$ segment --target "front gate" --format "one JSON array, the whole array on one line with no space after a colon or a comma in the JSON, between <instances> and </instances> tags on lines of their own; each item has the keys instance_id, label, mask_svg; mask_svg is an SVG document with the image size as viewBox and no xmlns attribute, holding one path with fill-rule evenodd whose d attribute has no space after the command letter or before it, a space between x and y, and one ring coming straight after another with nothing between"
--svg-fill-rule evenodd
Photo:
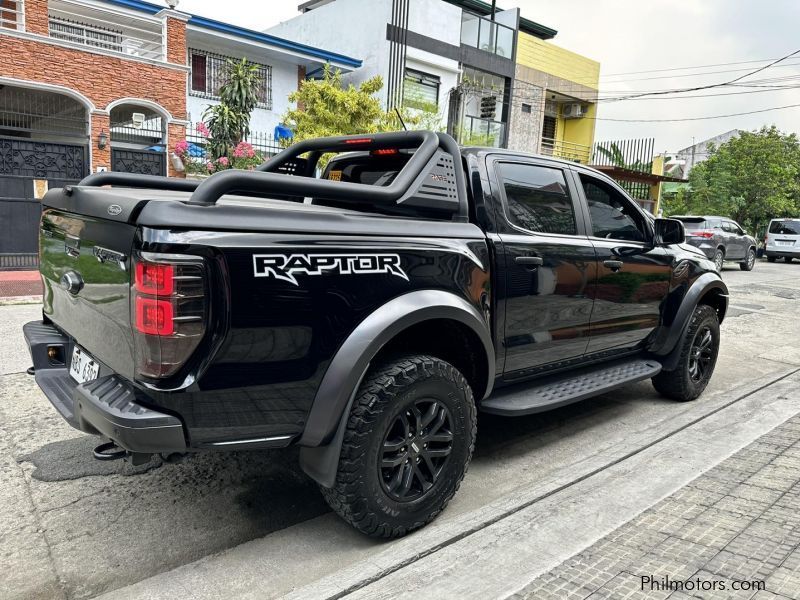
<instances>
[{"instance_id":1,"label":"front gate","mask_svg":"<svg viewBox=\"0 0 800 600\"><path fill-rule=\"evenodd\" d=\"M165 153L161 151L139 150L132 150L112 147L111 152L111 167L112 171L116 171L152 175L166 175L166 162Z\"/></svg>"},{"instance_id":2,"label":"front gate","mask_svg":"<svg viewBox=\"0 0 800 600\"><path fill-rule=\"evenodd\" d=\"M77 182L88 174L87 145L30 141L29 139L0 137L0 270L37 268L38 262L38 231L42 205L35 192L36 188L54 188Z\"/></svg>"}]
</instances>

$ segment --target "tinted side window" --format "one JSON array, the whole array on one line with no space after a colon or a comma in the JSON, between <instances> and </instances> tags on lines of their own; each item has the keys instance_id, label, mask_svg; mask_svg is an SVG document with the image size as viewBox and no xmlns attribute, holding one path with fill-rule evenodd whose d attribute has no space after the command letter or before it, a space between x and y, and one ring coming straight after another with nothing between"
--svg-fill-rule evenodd
<instances>
[{"instance_id":1,"label":"tinted side window","mask_svg":"<svg viewBox=\"0 0 800 600\"><path fill-rule=\"evenodd\" d=\"M632 205L632 203L616 190L603 182L581 174L581 180L589 207L592 224L593 235L601 238L616 239L632 241L645 241L643 218Z\"/></svg>"},{"instance_id":2,"label":"tinted side window","mask_svg":"<svg viewBox=\"0 0 800 600\"><path fill-rule=\"evenodd\" d=\"M506 163L497 163L497 169L506 194L508 218L510 222L524 229L534 232L573 235L577 232L575 216L563 172L557 169L526 164Z\"/></svg>"}]
</instances>

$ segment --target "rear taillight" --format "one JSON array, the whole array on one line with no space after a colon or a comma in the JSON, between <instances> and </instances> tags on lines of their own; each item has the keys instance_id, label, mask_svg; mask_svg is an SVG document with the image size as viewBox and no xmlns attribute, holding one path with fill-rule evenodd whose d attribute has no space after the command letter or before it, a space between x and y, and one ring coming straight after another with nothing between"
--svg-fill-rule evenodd
<instances>
[{"instance_id":1,"label":"rear taillight","mask_svg":"<svg viewBox=\"0 0 800 600\"><path fill-rule=\"evenodd\" d=\"M708 239L713 238L715 232L706 230L687 230L686 233L688 237L696 237Z\"/></svg>"},{"instance_id":2,"label":"rear taillight","mask_svg":"<svg viewBox=\"0 0 800 600\"><path fill-rule=\"evenodd\" d=\"M135 259L131 312L135 338L136 370L139 375L149 378L164 378L173 375L185 364L200 342L204 334L207 314L205 265L201 257L167 254L143 253Z\"/></svg>"}]
</instances>

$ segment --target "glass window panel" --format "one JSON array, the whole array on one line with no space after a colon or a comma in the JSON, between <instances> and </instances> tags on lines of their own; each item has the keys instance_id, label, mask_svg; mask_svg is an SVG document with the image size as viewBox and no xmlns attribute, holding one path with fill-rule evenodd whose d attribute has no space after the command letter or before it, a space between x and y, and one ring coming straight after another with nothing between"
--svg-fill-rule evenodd
<instances>
[{"instance_id":1,"label":"glass window panel","mask_svg":"<svg viewBox=\"0 0 800 600\"><path fill-rule=\"evenodd\" d=\"M509 163L498 163L498 169L506 195L508 215L510 222L524 229L534 232L573 235L577 233L575 216L562 170L533 165Z\"/></svg>"}]
</instances>

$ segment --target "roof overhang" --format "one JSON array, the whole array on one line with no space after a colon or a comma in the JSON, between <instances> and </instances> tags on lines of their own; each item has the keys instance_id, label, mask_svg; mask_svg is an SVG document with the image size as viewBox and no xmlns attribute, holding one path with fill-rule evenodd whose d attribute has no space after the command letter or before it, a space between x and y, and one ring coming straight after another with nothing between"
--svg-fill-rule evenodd
<instances>
[{"instance_id":1,"label":"roof overhang","mask_svg":"<svg viewBox=\"0 0 800 600\"><path fill-rule=\"evenodd\" d=\"M264 55L312 68L328 63L344 72L348 72L360 67L363 61L352 57L299 43L272 35L197 15L185 13L188 17L187 35L192 37L206 35L217 41L225 40L231 49L244 47L258 48L260 53L249 58L260 63L260 57ZM138 0L102 0L105 2L126 9L154 15L162 11L165 7Z\"/></svg>"},{"instance_id":2,"label":"roof overhang","mask_svg":"<svg viewBox=\"0 0 800 600\"><path fill-rule=\"evenodd\" d=\"M616 180L628 181L653 185L662 182L666 182L683 183L687 180L673 177L643 172L611 165L589 165L593 168L604 173L612 178Z\"/></svg>"}]
</instances>

